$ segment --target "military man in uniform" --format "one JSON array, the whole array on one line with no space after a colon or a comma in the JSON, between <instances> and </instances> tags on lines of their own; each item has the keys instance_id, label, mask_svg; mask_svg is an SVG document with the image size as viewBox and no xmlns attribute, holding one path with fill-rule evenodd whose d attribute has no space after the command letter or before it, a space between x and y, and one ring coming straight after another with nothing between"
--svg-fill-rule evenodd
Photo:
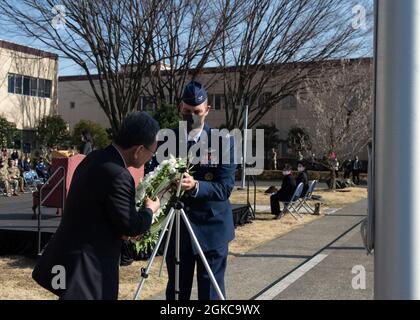
<instances>
[{"instance_id":1,"label":"military man in uniform","mask_svg":"<svg viewBox=\"0 0 420 320\"><path fill-rule=\"evenodd\" d=\"M182 199L186 213L191 223L194 232L206 257L208 263L222 292L225 296L224 277L227 263L228 249L229 242L234 239L234 226L231 206L229 202L229 198L235 183L234 145L231 137L221 137L220 140L227 139L229 146L222 157L222 144L219 140L220 149L211 151L211 128L204 122L212 107L208 103L206 90L200 83L193 81L186 86L183 94L180 109L183 119L187 124L187 132L174 129L177 140L177 156L179 156L180 146L180 137L187 135L188 155L192 146L202 142L207 135L208 154L204 155L210 162L201 161L194 166L191 173L185 173L181 182L181 186L185 193ZM218 295L203 264L183 222L181 222L180 275L180 285L179 300L189 300L193 281L195 265L197 265L198 300L218 300ZM168 282L166 292L166 296L169 301L175 299L175 227L172 232L170 244L166 260L168 272ZM198 151L197 157L204 159ZM221 161L227 158L227 163ZM217 150L220 154L215 154Z\"/></svg>"},{"instance_id":2,"label":"military man in uniform","mask_svg":"<svg viewBox=\"0 0 420 320\"><path fill-rule=\"evenodd\" d=\"M0 185L4 188L4 192L5 192L7 196L10 196L10 190L9 175L8 168L6 162L1 159L0 160Z\"/></svg>"},{"instance_id":3,"label":"military man in uniform","mask_svg":"<svg viewBox=\"0 0 420 320\"><path fill-rule=\"evenodd\" d=\"M14 194L17 195L17 188L19 187L20 192L24 192L24 182L23 177L20 176L20 171L16 164L16 160L9 160L9 167L8 169L10 181L14 189Z\"/></svg>"}]
</instances>

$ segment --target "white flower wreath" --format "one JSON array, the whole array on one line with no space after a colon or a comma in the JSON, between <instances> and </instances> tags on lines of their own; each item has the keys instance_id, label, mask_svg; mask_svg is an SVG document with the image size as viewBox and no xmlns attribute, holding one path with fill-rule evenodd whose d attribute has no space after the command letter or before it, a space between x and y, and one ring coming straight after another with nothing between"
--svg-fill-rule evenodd
<instances>
[{"instance_id":1,"label":"white flower wreath","mask_svg":"<svg viewBox=\"0 0 420 320\"><path fill-rule=\"evenodd\" d=\"M176 196L173 186L180 177L181 171L187 169L187 161L182 159L171 156L169 160L164 161L151 172L147 174L139 185L136 191L136 207L137 211L144 209L145 198L155 199L160 198L160 208L154 217L151 228L147 233L142 235L138 240L134 240L137 254L141 252L146 253L151 253L157 242L166 217Z\"/></svg>"}]
</instances>

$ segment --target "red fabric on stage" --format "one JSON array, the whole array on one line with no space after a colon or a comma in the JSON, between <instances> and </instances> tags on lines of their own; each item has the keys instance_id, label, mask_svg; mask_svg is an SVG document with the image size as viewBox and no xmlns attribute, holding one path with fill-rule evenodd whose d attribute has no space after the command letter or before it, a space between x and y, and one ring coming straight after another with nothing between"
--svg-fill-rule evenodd
<instances>
[{"instance_id":1,"label":"red fabric on stage","mask_svg":"<svg viewBox=\"0 0 420 320\"><path fill-rule=\"evenodd\" d=\"M60 167L64 167L64 172L66 179L66 183L65 196L68 193L71 183L73 175L78 165L82 162L86 155L76 155L69 158L54 158L53 157L51 171L53 175ZM62 202L63 193L62 184L55 189L49 197L43 204L43 206L57 208L62 208L63 200ZM63 176L63 172L59 172L50 182L49 185L45 186L42 191L43 199L46 197ZM144 173L144 168L137 169L130 166L128 169L133 177L135 183L136 189L140 182L143 177ZM34 206L39 204L39 188L38 191L33 193L33 204Z\"/></svg>"}]
</instances>

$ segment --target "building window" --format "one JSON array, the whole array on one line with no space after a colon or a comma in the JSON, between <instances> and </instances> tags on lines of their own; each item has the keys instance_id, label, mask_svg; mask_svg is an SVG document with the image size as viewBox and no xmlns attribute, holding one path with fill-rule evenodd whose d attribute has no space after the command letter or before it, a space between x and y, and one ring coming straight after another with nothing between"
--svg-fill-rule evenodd
<instances>
[{"instance_id":1,"label":"building window","mask_svg":"<svg viewBox=\"0 0 420 320\"><path fill-rule=\"evenodd\" d=\"M30 78L28 77L23 77L23 95L30 95Z\"/></svg>"},{"instance_id":2,"label":"building window","mask_svg":"<svg viewBox=\"0 0 420 320\"><path fill-rule=\"evenodd\" d=\"M45 84L45 80L41 79L39 79L38 82L38 96L40 97L44 97Z\"/></svg>"},{"instance_id":3,"label":"building window","mask_svg":"<svg viewBox=\"0 0 420 320\"><path fill-rule=\"evenodd\" d=\"M52 81L50 80L45 80L44 97L46 98L50 98L51 96L51 91Z\"/></svg>"},{"instance_id":4,"label":"building window","mask_svg":"<svg viewBox=\"0 0 420 320\"><path fill-rule=\"evenodd\" d=\"M46 98L51 98L52 88L52 80L40 79L27 76L18 75L14 74L8 74L8 92L11 93L24 95L29 96L36 96Z\"/></svg>"},{"instance_id":5,"label":"building window","mask_svg":"<svg viewBox=\"0 0 420 320\"><path fill-rule=\"evenodd\" d=\"M289 151L288 142L286 141L281 141L280 143L281 157L287 158L289 155Z\"/></svg>"},{"instance_id":6,"label":"building window","mask_svg":"<svg viewBox=\"0 0 420 320\"><path fill-rule=\"evenodd\" d=\"M22 76L18 75L15 75L15 94L22 94Z\"/></svg>"},{"instance_id":7,"label":"building window","mask_svg":"<svg viewBox=\"0 0 420 320\"><path fill-rule=\"evenodd\" d=\"M15 91L15 75L13 74L9 74L8 77L8 92L10 93L14 93Z\"/></svg>"},{"instance_id":8,"label":"building window","mask_svg":"<svg viewBox=\"0 0 420 320\"><path fill-rule=\"evenodd\" d=\"M141 110L144 111L154 111L155 102L153 98L154 97L147 96L143 96L141 99L142 103L141 106Z\"/></svg>"},{"instance_id":9,"label":"building window","mask_svg":"<svg viewBox=\"0 0 420 320\"><path fill-rule=\"evenodd\" d=\"M31 78L30 85L30 95L33 96L37 96L38 94L38 79L36 78Z\"/></svg>"},{"instance_id":10,"label":"building window","mask_svg":"<svg viewBox=\"0 0 420 320\"><path fill-rule=\"evenodd\" d=\"M272 94L271 92L265 92L261 94L258 99L258 105L259 107L263 107L267 105Z\"/></svg>"},{"instance_id":11,"label":"building window","mask_svg":"<svg viewBox=\"0 0 420 320\"><path fill-rule=\"evenodd\" d=\"M221 110L222 108L223 100L223 96L221 95L215 95L214 98L214 109L217 110Z\"/></svg>"},{"instance_id":12,"label":"building window","mask_svg":"<svg viewBox=\"0 0 420 320\"><path fill-rule=\"evenodd\" d=\"M208 104L209 105L213 108L214 108L214 95L210 95L212 94L208 95L208 100L207 98Z\"/></svg>"},{"instance_id":13,"label":"building window","mask_svg":"<svg viewBox=\"0 0 420 320\"><path fill-rule=\"evenodd\" d=\"M297 108L297 99L295 95L287 95L287 96L283 98L280 102L283 110L296 110Z\"/></svg>"},{"instance_id":14,"label":"building window","mask_svg":"<svg viewBox=\"0 0 420 320\"><path fill-rule=\"evenodd\" d=\"M70 102L70 109L75 109L75 102Z\"/></svg>"}]
</instances>

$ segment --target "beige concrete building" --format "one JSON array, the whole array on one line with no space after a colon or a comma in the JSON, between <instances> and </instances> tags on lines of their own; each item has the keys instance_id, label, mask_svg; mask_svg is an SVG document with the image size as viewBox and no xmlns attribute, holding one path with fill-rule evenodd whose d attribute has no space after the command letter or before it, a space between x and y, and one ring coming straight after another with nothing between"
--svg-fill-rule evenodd
<instances>
[{"instance_id":1,"label":"beige concrete building","mask_svg":"<svg viewBox=\"0 0 420 320\"><path fill-rule=\"evenodd\" d=\"M6 41L0 40L0 115L4 117L9 121L15 123L18 129L23 131L23 143L34 142L33 137L33 130L36 126L38 121L43 117L57 112L58 55L29 47L20 45Z\"/></svg>"},{"instance_id":2,"label":"beige concrete building","mask_svg":"<svg viewBox=\"0 0 420 320\"><path fill-rule=\"evenodd\" d=\"M110 127L109 122L105 114L101 109L91 89L88 81L85 76L66 76L59 78L59 113L69 124L71 128L82 119L87 119L98 123L106 128ZM274 107L257 123L269 125L274 124L279 131L279 136L283 140L278 147L280 151L279 156L284 157L291 153L287 146L287 136L290 128L303 123L308 124L313 123L312 113L308 104L304 102L305 91L303 90L285 98ZM207 68L197 79L207 86L209 97L209 101L213 108L207 119L211 126L218 127L225 123L225 107L223 89L223 81L217 81L221 75L217 73L217 69ZM282 81L280 77L271 79L267 84L264 90L268 92L280 86ZM349 64L355 63L365 65L367 69L372 63L372 59L355 59L353 60L346 60ZM144 97L140 104L139 109L145 109L148 104L148 97ZM338 73L342 61L338 60L332 63L336 66ZM364 152L362 158L366 157ZM285 66L289 68L294 66Z\"/></svg>"}]
</instances>

